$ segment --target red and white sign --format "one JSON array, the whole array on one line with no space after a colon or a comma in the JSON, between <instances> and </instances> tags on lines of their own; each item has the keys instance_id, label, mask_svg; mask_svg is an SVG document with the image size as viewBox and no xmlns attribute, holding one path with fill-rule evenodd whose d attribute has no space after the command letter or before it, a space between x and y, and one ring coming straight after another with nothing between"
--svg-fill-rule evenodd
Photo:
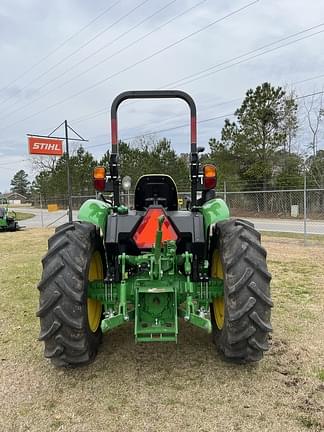
<instances>
[{"instance_id":1,"label":"red and white sign","mask_svg":"<svg viewBox=\"0 0 324 432\"><path fill-rule=\"evenodd\" d=\"M49 155L62 156L63 152L63 140L54 138L46 138L29 136L28 138L29 152L30 154Z\"/></svg>"}]
</instances>

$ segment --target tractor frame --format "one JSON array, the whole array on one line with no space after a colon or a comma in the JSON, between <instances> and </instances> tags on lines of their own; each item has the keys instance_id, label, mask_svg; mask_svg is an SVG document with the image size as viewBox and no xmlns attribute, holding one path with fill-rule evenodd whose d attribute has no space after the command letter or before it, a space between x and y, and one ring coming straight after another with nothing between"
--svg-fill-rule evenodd
<instances>
[{"instance_id":1,"label":"tractor frame","mask_svg":"<svg viewBox=\"0 0 324 432\"><path fill-rule=\"evenodd\" d=\"M48 241L49 249L43 260L43 274L38 287L40 291L40 307L37 313L41 325L40 340L45 341L45 355L57 366L73 366L88 363L94 359L100 343L102 334L132 321L135 342L178 342L179 318L213 335L213 340L219 350L227 359L242 362L259 361L268 347L268 333L272 331L270 320L271 301L270 294L270 274L267 269L265 249L261 246L260 235L249 222L230 218L229 210L224 200L214 197L218 173L213 165L200 166L195 103L189 95L181 91L127 91L116 97L111 106L111 126L112 148L108 173L105 167L97 167L94 171L94 184L99 198L87 200L79 210L78 221L62 225ZM180 98L188 104L190 111L190 158L191 208L179 211L176 184L167 174L151 174L140 177L135 187L134 209L128 208L120 202L120 176L117 123L117 109L124 100L145 98ZM105 199L104 192L112 193L112 200Z\"/></svg>"},{"instance_id":2,"label":"tractor frame","mask_svg":"<svg viewBox=\"0 0 324 432\"><path fill-rule=\"evenodd\" d=\"M105 247L108 264L108 273L105 281L93 281L89 283L88 296L102 304L104 308L104 317L101 323L101 330L105 332L132 320L134 324L135 340L143 342L160 341L177 341L178 329L178 318L182 317L188 322L209 332L212 328L209 311L210 305L215 298L223 296L223 279L210 277L208 242L210 230L215 223L229 218L229 211L225 202L218 197L198 203L197 192L202 190L202 195L206 197L206 193L201 182L202 177L197 146L196 107L192 97L181 91L131 91L120 94L113 102L111 109L111 124L112 150L109 166L109 173L105 189L113 192L113 205L97 200L90 200L84 203L79 212L79 220L93 223L99 226L106 239ZM129 234L131 238L138 225L138 214L146 212L127 209L120 202L120 184L117 121L117 110L121 103L128 99L141 99L143 98L179 98L185 101L190 109L190 158L191 208L190 212L171 211L173 224L178 233L178 240L163 241L162 224L170 212L162 209L164 214L155 223L155 240L150 250L137 251L136 256L125 252L118 248L119 239L127 234L117 227L128 219ZM177 253L177 246L181 241L181 213L187 213L182 219L188 219L184 223L191 223L190 239L191 245L181 253ZM168 176L164 175L157 180L164 182ZM109 251L114 248L114 253L111 257ZM142 270L133 274L134 268ZM111 233L116 233L113 239ZM153 174L150 178L154 180Z\"/></svg>"}]
</instances>

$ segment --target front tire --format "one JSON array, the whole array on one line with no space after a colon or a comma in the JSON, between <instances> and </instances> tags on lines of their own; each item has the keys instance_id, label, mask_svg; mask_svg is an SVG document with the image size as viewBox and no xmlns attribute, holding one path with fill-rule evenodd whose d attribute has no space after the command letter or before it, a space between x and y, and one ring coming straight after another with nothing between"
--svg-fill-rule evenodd
<instances>
[{"instance_id":1,"label":"front tire","mask_svg":"<svg viewBox=\"0 0 324 432\"><path fill-rule=\"evenodd\" d=\"M103 247L97 228L92 224L80 222L74 222L57 227L55 234L48 240L48 251L42 261L43 267L42 278L38 286L40 293L39 309L36 315L40 318L40 333L39 340L44 341L45 347L44 354L56 366L75 366L89 363L95 358L102 335L100 325L102 310L101 304L87 297L87 289L88 281L95 280L103 280L105 269Z\"/></svg>"},{"instance_id":2,"label":"front tire","mask_svg":"<svg viewBox=\"0 0 324 432\"><path fill-rule=\"evenodd\" d=\"M249 222L237 219L234 219L218 223L211 238L210 259L211 276L223 279L224 283L224 298L215 299L210 307L214 342L221 353L229 360L241 363L260 361L264 352L269 349L268 342L268 333L272 331L270 319L272 303L270 295L270 285L271 275L267 269L265 249L260 245L260 235Z\"/></svg>"}]
</instances>

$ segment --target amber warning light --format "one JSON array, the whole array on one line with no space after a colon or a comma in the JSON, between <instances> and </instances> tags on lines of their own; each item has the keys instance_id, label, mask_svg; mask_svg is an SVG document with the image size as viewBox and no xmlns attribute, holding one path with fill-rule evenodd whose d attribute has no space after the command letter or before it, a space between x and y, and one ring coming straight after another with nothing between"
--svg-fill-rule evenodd
<instances>
[{"instance_id":1,"label":"amber warning light","mask_svg":"<svg viewBox=\"0 0 324 432\"><path fill-rule=\"evenodd\" d=\"M207 189L207 190L215 188L217 183L217 173L216 168L215 166L211 164L208 164L203 167L203 180L205 189Z\"/></svg>"},{"instance_id":2,"label":"amber warning light","mask_svg":"<svg viewBox=\"0 0 324 432\"><path fill-rule=\"evenodd\" d=\"M99 166L98 166L94 168L93 173L94 188L98 191L104 192L103 191L105 190L106 178L106 171L105 167Z\"/></svg>"},{"instance_id":3,"label":"amber warning light","mask_svg":"<svg viewBox=\"0 0 324 432\"><path fill-rule=\"evenodd\" d=\"M29 153L32 154L44 155L61 156L63 155L63 140L54 138L47 138L31 136L28 139Z\"/></svg>"}]
</instances>

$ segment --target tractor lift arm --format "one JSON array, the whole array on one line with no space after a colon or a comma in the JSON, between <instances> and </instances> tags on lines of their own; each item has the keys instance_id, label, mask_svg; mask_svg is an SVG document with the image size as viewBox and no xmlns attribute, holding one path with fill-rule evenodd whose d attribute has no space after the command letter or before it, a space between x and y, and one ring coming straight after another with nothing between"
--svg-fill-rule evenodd
<instances>
[{"instance_id":1,"label":"tractor lift arm","mask_svg":"<svg viewBox=\"0 0 324 432\"><path fill-rule=\"evenodd\" d=\"M136 341L176 341L178 330L178 315L192 324L211 333L211 322L208 318L209 304L217 297L223 295L223 280L207 277L208 263L204 263L203 274L199 282L191 281L193 254L187 251L180 255L176 255L176 242L171 240L162 243L162 226L165 218L161 215L158 219L158 227L156 232L155 243L151 251L137 256L122 254L118 256L119 271L121 276L120 282L101 283L97 281L88 283L88 296L101 302L104 306L104 318L101 323L101 330L105 332L123 324L129 320L135 320L135 335Z\"/></svg>"},{"instance_id":2,"label":"tractor lift arm","mask_svg":"<svg viewBox=\"0 0 324 432\"><path fill-rule=\"evenodd\" d=\"M162 231L162 226L165 219L165 218L162 214L158 219L158 229L156 233L156 237L154 249L154 258L152 262L153 272L152 277L153 275L153 279L161 279L162 275L161 264L161 253Z\"/></svg>"}]
</instances>

